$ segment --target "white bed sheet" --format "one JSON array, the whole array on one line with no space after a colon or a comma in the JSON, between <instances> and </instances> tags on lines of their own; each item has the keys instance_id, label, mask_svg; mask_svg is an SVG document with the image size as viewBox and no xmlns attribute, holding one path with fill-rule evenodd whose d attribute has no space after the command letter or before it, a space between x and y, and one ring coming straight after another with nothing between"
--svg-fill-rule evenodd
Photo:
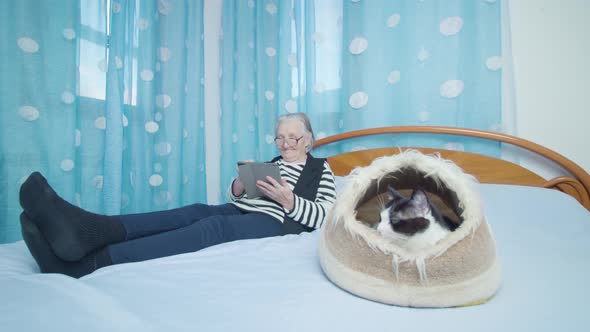
<instances>
[{"instance_id":1,"label":"white bed sheet","mask_svg":"<svg viewBox=\"0 0 590 332\"><path fill-rule=\"evenodd\" d=\"M587 303L590 298L588 279L590 272L590 214L569 196L553 190L505 185L480 185L486 215L494 233L503 269L503 283L497 295L485 304L471 307L438 309L419 309L391 306L373 302L357 297L338 288L325 277L318 262L317 249L318 232L257 240L238 241L213 247L199 252L143 262L106 267L79 280L59 275L38 274L37 268L22 241L0 246L0 331L322 331L394 331L398 330L425 331L587 331L590 327L590 315L587 311Z\"/></svg>"}]
</instances>

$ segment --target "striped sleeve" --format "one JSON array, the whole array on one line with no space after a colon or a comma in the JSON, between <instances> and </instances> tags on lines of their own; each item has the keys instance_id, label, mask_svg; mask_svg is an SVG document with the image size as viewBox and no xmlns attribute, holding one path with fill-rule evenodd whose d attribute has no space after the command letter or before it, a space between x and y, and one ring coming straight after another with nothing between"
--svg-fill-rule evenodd
<instances>
[{"instance_id":1,"label":"striped sleeve","mask_svg":"<svg viewBox=\"0 0 590 332\"><path fill-rule=\"evenodd\" d=\"M333 204L336 198L335 182L333 173L328 163L324 161L324 167L316 196L314 201L307 200L294 194L295 197L293 210L285 212L289 218L304 225L318 230L322 225L330 208Z\"/></svg>"}]
</instances>

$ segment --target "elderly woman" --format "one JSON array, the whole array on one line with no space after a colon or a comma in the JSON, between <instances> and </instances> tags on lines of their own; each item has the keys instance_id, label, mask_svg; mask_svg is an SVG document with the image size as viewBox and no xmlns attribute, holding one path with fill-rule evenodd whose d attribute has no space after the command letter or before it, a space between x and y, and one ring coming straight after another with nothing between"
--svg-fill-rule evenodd
<instances>
[{"instance_id":1,"label":"elderly woman","mask_svg":"<svg viewBox=\"0 0 590 332\"><path fill-rule=\"evenodd\" d=\"M109 216L94 214L81 209L60 198L50 186L42 175L36 172L30 175L20 189L20 203L24 210L21 216L22 235L31 253L44 273L60 273L79 278L107 265L140 261L195 251L218 244L237 240L269 237L315 230L321 226L328 210L335 200L335 187L333 174L326 160L313 158L310 153L315 138L308 117L302 113L282 115L277 121L275 141L281 155L271 161L279 165L281 177L281 183L269 177L264 181L257 181L257 187L267 196L263 198L249 198L240 179L236 177L230 188L231 203L220 205L196 204L165 211L127 215Z\"/></svg>"}]
</instances>

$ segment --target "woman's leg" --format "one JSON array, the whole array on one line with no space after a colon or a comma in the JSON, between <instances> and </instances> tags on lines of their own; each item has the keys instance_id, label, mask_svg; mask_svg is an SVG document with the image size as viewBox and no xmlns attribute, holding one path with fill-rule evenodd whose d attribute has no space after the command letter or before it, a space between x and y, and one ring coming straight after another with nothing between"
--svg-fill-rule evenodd
<instances>
[{"instance_id":1,"label":"woman's leg","mask_svg":"<svg viewBox=\"0 0 590 332\"><path fill-rule=\"evenodd\" d=\"M218 206L210 206L202 204L197 204L170 210L156 212L115 216L108 216L91 213L71 204L59 197L40 173L32 173L21 187L20 196L20 201L27 217L40 231L46 241L58 257L67 261L78 261L91 252L104 246L140 237L184 227L204 218L215 215L223 215L240 214L240 210L230 204Z\"/></svg>"},{"instance_id":2,"label":"woman's leg","mask_svg":"<svg viewBox=\"0 0 590 332\"><path fill-rule=\"evenodd\" d=\"M96 248L100 248L108 244L123 241L126 235L123 225L112 217L91 213L71 204L60 197L51 187L43 176L39 172L34 172L27 179L20 188L20 203L27 217L43 235L57 256L68 261L77 261Z\"/></svg>"},{"instance_id":3,"label":"woman's leg","mask_svg":"<svg viewBox=\"0 0 590 332\"><path fill-rule=\"evenodd\" d=\"M208 217L185 227L153 235L111 245L107 247L113 264L141 261L184 253L192 252L218 244L237 240L269 237L281 235L281 222L268 215L261 213L248 213L239 215L219 215Z\"/></svg>"},{"instance_id":4,"label":"woman's leg","mask_svg":"<svg viewBox=\"0 0 590 332\"><path fill-rule=\"evenodd\" d=\"M116 216L117 220L122 223L126 231L126 241L155 234L181 228L208 217L219 215L241 215L240 209L231 204L215 205L197 204L193 204L184 207L161 211Z\"/></svg>"},{"instance_id":5,"label":"woman's leg","mask_svg":"<svg viewBox=\"0 0 590 332\"><path fill-rule=\"evenodd\" d=\"M88 274L102 267L114 264L142 261L162 257L192 252L218 244L243 239L251 239L276 236L281 234L281 222L267 215L260 213L224 216L212 216L182 228L116 244L92 252L75 262L66 262L55 255L43 235L34 223L32 223L24 212L21 216L21 224L23 237L31 253L44 273L59 273L78 278Z\"/></svg>"},{"instance_id":6,"label":"woman's leg","mask_svg":"<svg viewBox=\"0 0 590 332\"><path fill-rule=\"evenodd\" d=\"M78 278L102 267L107 266L112 264L110 256L106 248L103 248L90 253L77 262L70 262L64 261L56 256L49 244L35 223L34 224L24 212L20 217L21 229L23 238L33 257L39 266L41 272L46 273L58 273L67 275L73 277Z\"/></svg>"}]
</instances>

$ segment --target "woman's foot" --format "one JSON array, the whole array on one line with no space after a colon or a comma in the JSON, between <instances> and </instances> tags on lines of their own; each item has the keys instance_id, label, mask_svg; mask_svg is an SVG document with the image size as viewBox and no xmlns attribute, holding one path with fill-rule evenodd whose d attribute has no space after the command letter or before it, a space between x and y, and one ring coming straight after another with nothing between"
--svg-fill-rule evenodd
<instances>
[{"instance_id":1,"label":"woman's foot","mask_svg":"<svg viewBox=\"0 0 590 332\"><path fill-rule=\"evenodd\" d=\"M20 203L29 219L39 230L57 257L66 261L78 261L92 251L110 244L123 241L126 237L126 230L116 217L112 217L91 213L69 203L58 196L45 179L39 172L34 172L27 179L20 188Z\"/></svg>"},{"instance_id":2,"label":"woman's foot","mask_svg":"<svg viewBox=\"0 0 590 332\"><path fill-rule=\"evenodd\" d=\"M34 223L29 219L27 215L23 212L20 217L21 228L23 238L33 257L43 273L58 273L67 275L76 278L86 275L103 266L111 265L112 263L106 249L101 250L93 253L76 262L65 262L55 255L46 239Z\"/></svg>"}]
</instances>

